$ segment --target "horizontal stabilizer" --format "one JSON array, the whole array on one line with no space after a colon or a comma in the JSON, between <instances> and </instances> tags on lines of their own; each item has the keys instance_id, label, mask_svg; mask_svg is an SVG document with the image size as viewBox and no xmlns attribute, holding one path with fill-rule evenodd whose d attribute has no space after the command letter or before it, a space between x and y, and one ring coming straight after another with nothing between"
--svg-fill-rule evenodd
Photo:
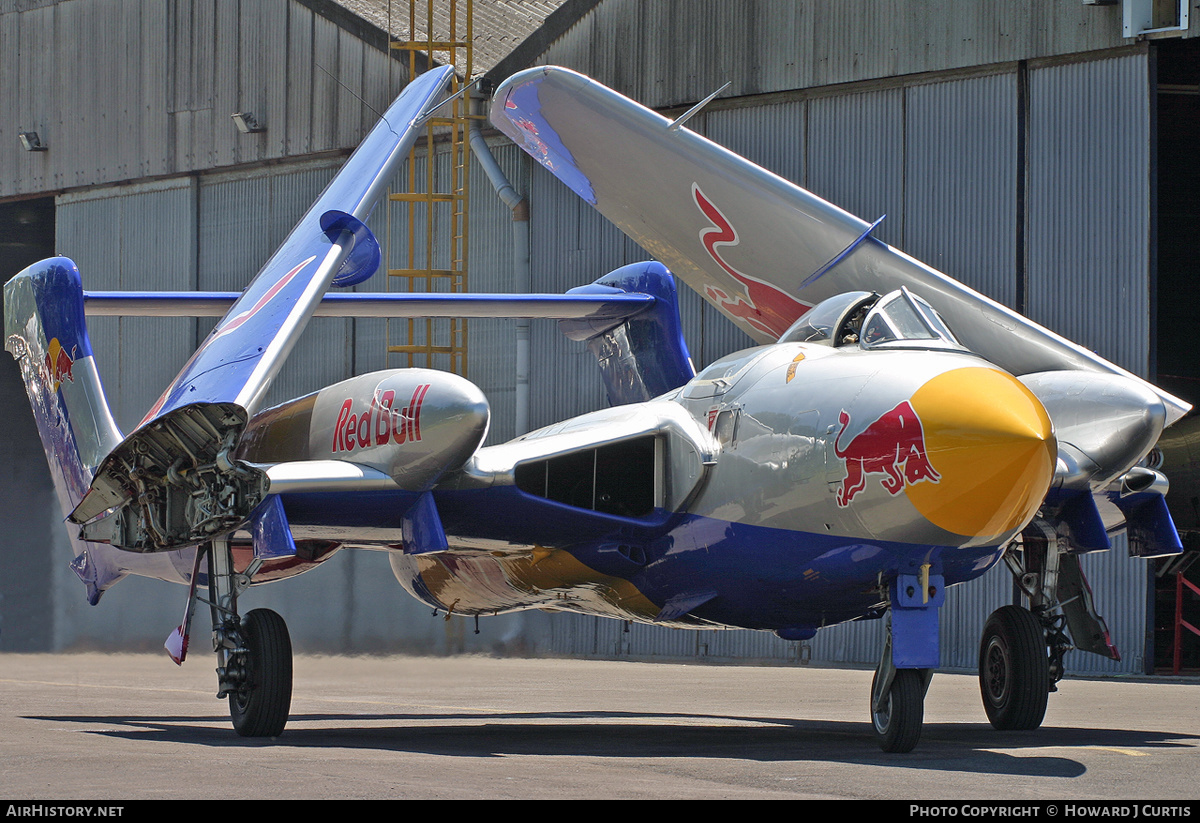
<instances>
[{"instance_id":1,"label":"horizontal stabilizer","mask_svg":"<svg viewBox=\"0 0 1200 823\"><path fill-rule=\"evenodd\" d=\"M344 317L421 318L426 317L568 319L622 320L652 306L656 298L648 294L629 293L595 294L525 294L373 293L326 293L312 314L316 317ZM94 316L147 316L224 317L240 294L224 292L96 292L84 293L86 314Z\"/></svg>"}]
</instances>

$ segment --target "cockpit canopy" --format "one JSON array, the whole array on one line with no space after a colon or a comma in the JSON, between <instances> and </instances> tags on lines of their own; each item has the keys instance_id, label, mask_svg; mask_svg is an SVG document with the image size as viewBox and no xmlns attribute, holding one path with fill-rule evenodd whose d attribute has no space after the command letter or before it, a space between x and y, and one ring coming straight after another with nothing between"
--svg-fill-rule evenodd
<instances>
[{"instance_id":1,"label":"cockpit canopy","mask_svg":"<svg viewBox=\"0 0 1200 823\"><path fill-rule=\"evenodd\" d=\"M780 342L800 342L817 343L836 347L857 344L864 349L905 348L965 349L931 305L904 287L880 297L873 293L857 291L839 294L820 303L795 322L780 338Z\"/></svg>"},{"instance_id":2,"label":"cockpit canopy","mask_svg":"<svg viewBox=\"0 0 1200 823\"><path fill-rule=\"evenodd\" d=\"M965 350L934 308L926 301L902 287L879 299L866 315L861 326L860 344L864 349L885 348L935 348Z\"/></svg>"},{"instance_id":3,"label":"cockpit canopy","mask_svg":"<svg viewBox=\"0 0 1200 823\"><path fill-rule=\"evenodd\" d=\"M805 342L836 346L851 342L856 342L859 329L866 314L878 299L878 295L872 292L857 291L840 294L822 301L793 323L780 338L778 342Z\"/></svg>"}]
</instances>

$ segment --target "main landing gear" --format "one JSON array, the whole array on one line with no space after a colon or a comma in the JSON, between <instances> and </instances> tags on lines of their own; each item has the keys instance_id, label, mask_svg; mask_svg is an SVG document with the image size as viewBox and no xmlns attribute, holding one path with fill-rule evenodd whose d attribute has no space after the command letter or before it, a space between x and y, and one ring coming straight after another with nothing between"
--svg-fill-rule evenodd
<instances>
[{"instance_id":1,"label":"main landing gear","mask_svg":"<svg viewBox=\"0 0 1200 823\"><path fill-rule=\"evenodd\" d=\"M991 724L999 730L1030 730L1038 728L1044 719L1048 697L1064 674L1064 655L1074 647L1066 634L1068 625L1073 637L1091 639L1079 647L1118 660L1103 620L1095 611L1077 556L1071 553L1069 542L1044 520L1036 517L1023 531L1020 544L1010 544L1003 558L1032 608L1028 609L1009 605L996 610L985 624L979 652L979 684L984 707Z\"/></svg>"},{"instance_id":2,"label":"main landing gear","mask_svg":"<svg viewBox=\"0 0 1200 823\"><path fill-rule=\"evenodd\" d=\"M979 681L984 708L991 724L998 730L1031 730L1040 727L1045 714L1051 683L1045 630L1033 613L1017 606L1005 606L992 613L984 627L979 656Z\"/></svg>"},{"instance_id":3,"label":"main landing gear","mask_svg":"<svg viewBox=\"0 0 1200 823\"><path fill-rule=\"evenodd\" d=\"M276 613L267 609L255 609L240 618L237 611L237 596L247 588L258 564L257 560L242 574L234 570L227 540L214 540L207 548L209 560L209 604L212 616L214 650L217 656L218 698L228 697L231 717L235 731L242 737L276 737L282 733L288 718L292 689L292 648L285 621Z\"/></svg>"}]
</instances>

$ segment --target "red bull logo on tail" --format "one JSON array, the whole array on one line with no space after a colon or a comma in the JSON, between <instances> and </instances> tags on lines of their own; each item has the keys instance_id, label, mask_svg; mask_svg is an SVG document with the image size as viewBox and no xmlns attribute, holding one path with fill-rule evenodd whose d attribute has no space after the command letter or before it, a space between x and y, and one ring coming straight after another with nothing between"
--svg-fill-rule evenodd
<instances>
[{"instance_id":1,"label":"red bull logo on tail","mask_svg":"<svg viewBox=\"0 0 1200 823\"><path fill-rule=\"evenodd\" d=\"M64 379L70 382L74 382L73 369L77 347L72 347L70 354L62 346L57 338L53 338L49 344L44 363L44 381L52 386L52 391L57 391Z\"/></svg>"},{"instance_id":2,"label":"red bull logo on tail","mask_svg":"<svg viewBox=\"0 0 1200 823\"><path fill-rule=\"evenodd\" d=\"M420 384L415 388L408 405L402 409L394 409L395 391L389 390L375 394L367 408L355 413L353 397L346 399L341 407L334 432L331 450L335 453L377 445L381 446L391 442L400 443L421 441L421 408L430 384Z\"/></svg>"},{"instance_id":3,"label":"red bull logo on tail","mask_svg":"<svg viewBox=\"0 0 1200 823\"><path fill-rule=\"evenodd\" d=\"M924 481L937 483L941 477L928 460L922 423L909 402L903 401L870 424L844 447L840 443L850 424L850 416L844 409L838 417L842 427L834 443L835 454L845 461L846 475L837 494L837 505L844 508L865 486L867 474L884 473L881 485L892 495L898 494L905 486Z\"/></svg>"}]
</instances>

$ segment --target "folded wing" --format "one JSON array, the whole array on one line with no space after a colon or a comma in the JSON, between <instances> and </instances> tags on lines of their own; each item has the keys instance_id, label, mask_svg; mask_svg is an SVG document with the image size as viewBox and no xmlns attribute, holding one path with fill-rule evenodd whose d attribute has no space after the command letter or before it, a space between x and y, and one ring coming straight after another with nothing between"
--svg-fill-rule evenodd
<instances>
[{"instance_id":1,"label":"folded wing","mask_svg":"<svg viewBox=\"0 0 1200 823\"><path fill-rule=\"evenodd\" d=\"M145 418L142 425L179 407L200 402L231 402L251 412L257 408L271 382L334 278L349 276L351 269L373 273L380 259L378 245L363 224L417 138L425 117L439 102L454 68L441 66L418 77L401 94L215 328Z\"/></svg>"},{"instance_id":2,"label":"folded wing","mask_svg":"<svg viewBox=\"0 0 1200 823\"><path fill-rule=\"evenodd\" d=\"M1144 382L1111 363L870 236L871 225L687 129L675 127L666 118L584 76L563 68L539 67L516 74L497 89L490 117L495 125L758 342L774 342L793 321L818 302L842 292L862 290L886 293L905 285L917 291L941 313L965 345L1016 375L1072 369L1123 375ZM1146 383L1166 406L1168 425L1188 411L1188 404Z\"/></svg>"},{"instance_id":3,"label":"folded wing","mask_svg":"<svg viewBox=\"0 0 1200 823\"><path fill-rule=\"evenodd\" d=\"M209 335L131 435L125 438L98 467L88 492L69 517L72 522L83 525L108 513L107 540L140 551L162 551L195 543L240 525L263 498L270 483L264 473L238 463L234 458L240 435L331 284L356 284L377 270L381 257L378 244L364 222L415 141L424 122L440 103L454 68L445 65L413 79Z\"/></svg>"}]
</instances>

